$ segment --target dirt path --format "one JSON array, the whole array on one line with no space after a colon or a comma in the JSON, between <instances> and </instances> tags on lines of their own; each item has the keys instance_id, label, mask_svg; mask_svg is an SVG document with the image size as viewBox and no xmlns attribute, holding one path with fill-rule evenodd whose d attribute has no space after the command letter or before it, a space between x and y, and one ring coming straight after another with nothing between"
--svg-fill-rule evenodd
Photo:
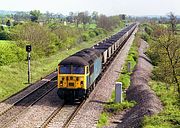
<instances>
[{"instance_id":1,"label":"dirt path","mask_svg":"<svg viewBox=\"0 0 180 128\"><path fill-rule=\"evenodd\" d=\"M148 81L150 80L151 70L152 72L153 67L151 64L149 59L144 53L146 50L148 46L147 42L141 40L139 50L139 55L138 62L131 76L131 82L130 86L127 91L127 100L133 100L137 102L137 104L132 108L128 110L124 111L115 117L118 122L120 123L115 124L111 123L109 127L129 128L138 128L141 126L141 122L144 116L147 115L151 115L159 112L162 110L162 106L160 101L158 98L148 85Z\"/></svg>"}]
</instances>

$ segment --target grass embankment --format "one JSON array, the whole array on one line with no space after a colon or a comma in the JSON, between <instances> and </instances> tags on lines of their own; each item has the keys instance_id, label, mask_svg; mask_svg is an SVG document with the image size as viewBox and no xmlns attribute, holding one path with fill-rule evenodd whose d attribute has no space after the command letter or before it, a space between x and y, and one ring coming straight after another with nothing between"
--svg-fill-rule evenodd
<instances>
[{"instance_id":1,"label":"grass embankment","mask_svg":"<svg viewBox=\"0 0 180 128\"><path fill-rule=\"evenodd\" d=\"M178 99L178 94L174 92L174 88L172 86L168 88L166 87L165 83L158 82L154 81L152 81L149 83L151 87L155 92L158 97L159 97L163 104L164 108L160 113L149 117L150 116L147 116L144 118L143 125L144 128L179 128L180 126L180 99Z\"/></svg>"},{"instance_id":2,"label":"grass embankment","mask_svg":"<svg viewBox=\"0 0 180 128\"><path fill-rule=\"evenodd\" d=\"M116 32L119 31L120 28L118 28L113 31L109 33L107 34L109 35L103 34L102 34L89 40L88 42L84 42L78 45L76 45L72 48L68 50L60 51L55 54L50 56L51 57L44 57L38 60L35 60L31 61L31 76L32 80L30 81L34 82L44 76L45 76L50 73L56 69L58 64L61 60L74 53L84 48L86 48L90 47L94 44L106 37L106 36L111 35ZM23 61L18 61L20 62L16 62L12 63L9 65L0 66L0 102L10 96L19 91L27 86L28 86L27 81L27 62ZM6 41L0 41L0 45L6 43L8 42ZM26 52L25 55L26 57Z\"/></svg>"},{"instance_id":3,"label":"grass embankment","mask_svg":"<svg viewBox=\"0 0 180 128\"><path fill-rule=\"evenodd\" d=\"M104 106L104 110L102 114L101 114L98 122L98 126L99 128L107 125L108 124L108 120L112 115L117 114L125 109L133 107L135 104L135 102L133 101L130 102L126 100L126 95L127 94L123 93L123 97L125 100L121 103L114 103L115 97L115 91L113 91L112 95L110 100L108 101L111 103ZM133 72L128 72L127 68L127 64L130 63L131 67L131 71L133 70L135 65L136 65L137 61L138 54L137 43L138 39L137 36L133 43L128 54L128 56L122 70L118 80L116 81L118 82L122 82L122 88L124 92L129 86L130 84L130 74Z\"/></svg>"}]
</instances>

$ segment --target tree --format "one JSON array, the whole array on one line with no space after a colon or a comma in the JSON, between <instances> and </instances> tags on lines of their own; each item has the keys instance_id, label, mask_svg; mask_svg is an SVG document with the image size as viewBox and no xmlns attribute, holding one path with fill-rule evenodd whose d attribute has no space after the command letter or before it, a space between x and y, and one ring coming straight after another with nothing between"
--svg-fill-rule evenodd
<instances>
[{"instance_id":1,"label":"tree","mask_svg":"<svg viewBox=\"0 0 180 128\"><path fill-rule=\"evenodd\" d=\"M96 22L98 18L98 12L94 11L93 10L92 16L91 14L92 19Z\"/></svg>"},{"instance_id":2,"label":"tree","mask_svg":"<svg viewBox=\"0 0 180 128\"><path fill-rule=\"evenodd\" d=\"M97 26L104 29L108 30L112 30L111 29L110 21L108 17L104 15L100 15L98 18L97 22Z\"/></svg>"},{"instance_id":3,"label":"tree","mask_svg":"<svg viewBox=\"0 0 180 128\"><path fill-rule=\"evenodd\" d=\"M120 17L118 16L112 16L108 17L105 15L100 15L98 18L97 22L97 26L106 30L111 30L115 27L119 26L120 24Z\"/></svg>"},{"instance_id":4,"label":"tree","mask_svg":"<svg viewBox=\"0 0 180 128\"><path fill-rule=\"evenodd\" d=\"M37 22L41 14L42 13L38 10L32 10L34 11L30 11L31 19L32 22Z\"/></svg>"},{"instance_id":5,"label":"tree","mask_svg":"<svg viewBox=\"0 0 180 128\"><path fill-rule=\"evenodd\" d=\"M85 26L88 22L89 24L90 18L87 11L84 12L82 12L78 13L78 18L79 22L83 23L83 26L85 30Z\"/></svg>"},{"instance_id":6,"label":"tree","mask_svg":"<svg viewBox=\"0 0 180 128\"><path fill-rule=\"evenodd\" d=\"M11 23L9 19L6 23L7 26L11 26Z\"/></svg>"},{"instance_id":7,"label":"tree","mask_svg":"<svg viewBox=\"0 0 180 128\"><path fill-rule=\"evenodd\" d=\"M171 28L172 32L174 33L176 31L176 27L177 19L175 15L171 12L170 12L168 16L170 20Z\"/></svg>"},{"instance_id":8,"label":"tree","mask_svg":"<svg viewBox=\"0 0 180 128\"><path fill-rule=\"evenodd\" d=\"M160 27L156 25L153 29L154 29L154 39L156 39L154 43L150 43L151 47L151 55L156 57L152 59L156 61L157 61L157 67L155 71L154 72L157 78L162 81L170 84L174 84L175 85L175 89L177 88L180 97L180 94L180 72L180 37L175 35L171 30L170 32L167 28L160 26L162 27Z\"/></svg>"}]
</instances>

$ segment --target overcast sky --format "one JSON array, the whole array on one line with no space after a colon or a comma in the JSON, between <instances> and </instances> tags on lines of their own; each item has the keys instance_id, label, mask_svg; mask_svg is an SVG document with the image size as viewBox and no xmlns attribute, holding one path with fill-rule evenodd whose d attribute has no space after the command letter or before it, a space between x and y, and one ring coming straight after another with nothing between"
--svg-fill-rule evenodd
<instances>
[{"instance_id":1,"label":"overcast sky","mask_svg":"<svg viewBox=\"0 0 180 128\"><path fill-rule=\"evenodd\" d=\"M129 15L143 16L146 15L166 15L170 12L176 13L174 14L176 15L180 15L180 0L0 0L0 10L4 10L23 11L28 11L36 9L36 10L40 10L41 12L45 12L47 11L57 13L61 13L65 15L67 15L71 12L89 11L89 12L96 11L103 14L110 15L121 14L123 13Z\"/></svg>"}]
</instances>

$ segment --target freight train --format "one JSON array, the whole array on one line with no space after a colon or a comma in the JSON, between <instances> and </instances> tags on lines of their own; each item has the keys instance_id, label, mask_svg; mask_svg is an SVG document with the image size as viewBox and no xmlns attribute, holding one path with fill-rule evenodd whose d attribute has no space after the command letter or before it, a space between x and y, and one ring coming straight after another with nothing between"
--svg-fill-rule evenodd
<instances>
[{"instance_id":1,"label":"freight train","mask_svg":"<svg viewBox=\"0 0 180 128\"><path fill-rule=\"evenodd\" d=\"M69 100L82 99L86 98L93 89L95 87L95 83L98 78L103 70L103 69L107 67L107 66L119 51L125 43L137 26L137 25L138 24L134 23L125 28L121 31L104 40L89 48L84 49L68 57L61 61L58 65L58 86L57 84L58 89L57 93L60 98L65 100Z\"/></svg>"}]
</instances>

